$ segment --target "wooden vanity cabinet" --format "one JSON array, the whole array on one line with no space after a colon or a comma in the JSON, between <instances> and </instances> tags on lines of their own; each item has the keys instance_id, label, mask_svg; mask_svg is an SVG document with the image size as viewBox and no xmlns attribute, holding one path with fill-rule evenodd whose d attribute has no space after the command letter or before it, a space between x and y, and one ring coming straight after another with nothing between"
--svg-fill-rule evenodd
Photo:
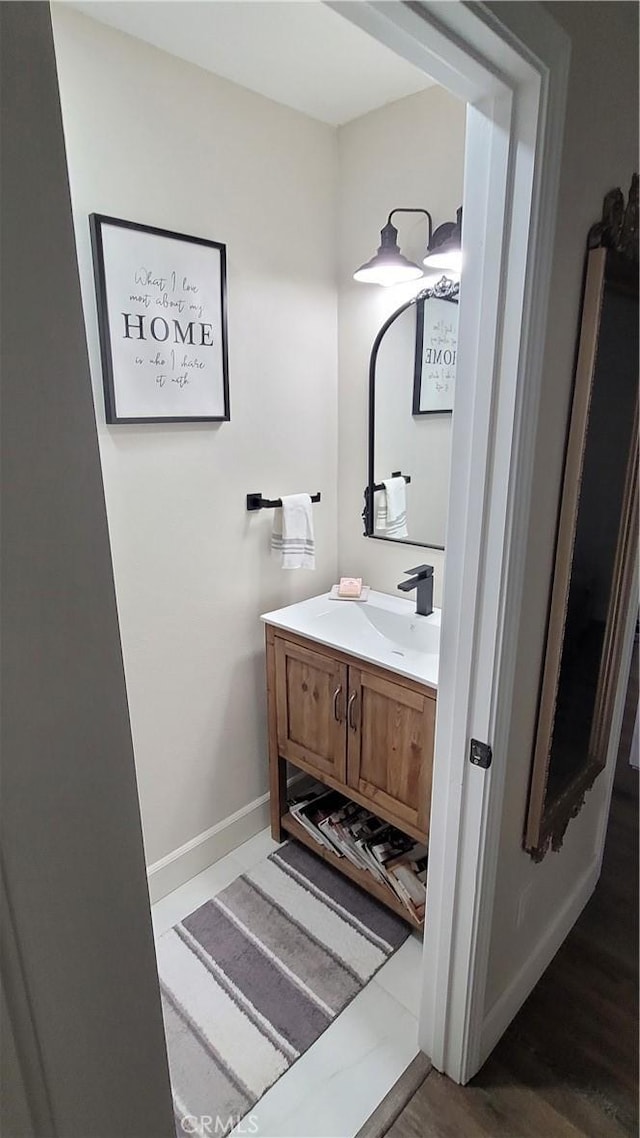
<instances>
[{"instance_id":1,"label":"wooden vanity cabinet","mask_svg":"<svg viewBox=\"0 0 640 1138\"><path fill-rule=\"evenodd\" d=\"M366 664L348 667L347 784L350 793L357 791L374 813L393 822L401 829L423 840L427 837L429 817L435 716L435 698L416 686L406 686L399 677L388 678L381 670L371 670Z\"/></svg>"},{"instance_id":2,"label":"wooden vanity cabinet","mask_svg":"<svg viewBox=\"0 0 640 1138\"><path fill-rule=\"evenodd\" d=\"M282 829L301 837L287 813L285 760L364 806L421 842L427 839L431 788L436 692L431 688L269 625L266 632L272 834L277 841L283 840Z\"/></svg>"},{"instance_id":3,"label":"wooden vanity cabinet","mask_svg":"<svg viewBox=\"0 0 640 1138\"><path fill-rule=\"evenodd\" d=\"M344 723L347 689L347 666L328 654L276 636L274 640L275 650L275 678L277 738L279 755L297 765L301 765L322 779L328 775L340 783L346 783L346 764L347 744Z\"/></svg>"}]
</instances>

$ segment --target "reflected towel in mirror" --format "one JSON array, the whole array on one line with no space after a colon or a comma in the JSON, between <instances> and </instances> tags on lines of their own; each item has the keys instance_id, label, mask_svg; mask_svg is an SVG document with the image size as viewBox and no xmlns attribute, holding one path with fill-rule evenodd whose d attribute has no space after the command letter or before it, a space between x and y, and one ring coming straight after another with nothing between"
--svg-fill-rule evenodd
<instances>
[{"instance_id":1,"label":"reflected towel in mirror","mask_svg":"<svg viewBox=\"0 0 640 1138\"><path fill-rule=\"evenodd\" d=\"M376 520L376 530L383 532L385 536L397 538L408 537L406 510L406 485L404 477L396 477L383 480L384 489L379 492Z\"/></svg>"}]
</instances>

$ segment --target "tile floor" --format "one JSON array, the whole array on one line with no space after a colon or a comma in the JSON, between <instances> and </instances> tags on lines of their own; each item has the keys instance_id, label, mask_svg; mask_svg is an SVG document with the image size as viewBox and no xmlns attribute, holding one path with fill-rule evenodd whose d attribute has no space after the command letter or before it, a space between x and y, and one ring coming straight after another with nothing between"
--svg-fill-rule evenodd
<instances>
[{"instance_id":1,"label":"tile floor","mask_svg":"<svg viewBox=\"0 0 640 1138\"><path fill-rule=\"evenodd\" d=\"M417 1015L420 985L421 939L414 933L330 1026L262 1098L247 1118L232 1133L231 1138L253 1133L258 1138L352 1138L417 1053ZM156 938L278 847L266 829L152 906L154 932Z\"/></svg>"}]
</instances>

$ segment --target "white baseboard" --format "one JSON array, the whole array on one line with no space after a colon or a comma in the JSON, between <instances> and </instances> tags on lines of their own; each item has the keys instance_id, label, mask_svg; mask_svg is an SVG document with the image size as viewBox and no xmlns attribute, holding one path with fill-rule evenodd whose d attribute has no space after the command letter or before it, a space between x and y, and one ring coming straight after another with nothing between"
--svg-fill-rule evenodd
<instances>
[{"instance_id":1,"label":"white baseboard","mask_svg":"<svg viewBox=\"0 0 640 1138\"><path fill-rule=\"evenodd\" d=\"M263 830L269 823L269 794L267 793L252 801L230 816L222 820L149 866L147 872L150 901L154 903L159 900ZM298 772L287 781L289 786L306 777L303 772Z\"/></svg>"},{"instance_id":2,"label":"white baseboard","mask_svg":"<svg viewBox=\"0 0 640 1138\"><path fill-rule=\"evenodd\" d=\"M498 999L485 1017L481 1040L481 1060L478 1069L482 1066L558 951L595 889L600 873L600 860L596 859L582 877L573 893L546 931L517 975Z\"/></svg>"}]
</instances>

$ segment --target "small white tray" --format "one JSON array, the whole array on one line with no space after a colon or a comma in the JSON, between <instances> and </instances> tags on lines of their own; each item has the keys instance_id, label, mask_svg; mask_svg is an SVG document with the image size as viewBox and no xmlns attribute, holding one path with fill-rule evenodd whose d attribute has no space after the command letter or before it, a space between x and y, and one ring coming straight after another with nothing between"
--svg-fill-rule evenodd
<instances>
[{"instance_id":1,"label":"small white tray","mask_svg":"<svg viewBox=\"0 0 640 1138\"><path fill-rule=\"evenodd\" d=\"M343 597L339 595L338 590L339 587L336 583L332 588L329 594L329 599L359 603L367 602L370 590L370 586L363 585L360 596L358 597Z\"/></svg>"}]
</instances>

